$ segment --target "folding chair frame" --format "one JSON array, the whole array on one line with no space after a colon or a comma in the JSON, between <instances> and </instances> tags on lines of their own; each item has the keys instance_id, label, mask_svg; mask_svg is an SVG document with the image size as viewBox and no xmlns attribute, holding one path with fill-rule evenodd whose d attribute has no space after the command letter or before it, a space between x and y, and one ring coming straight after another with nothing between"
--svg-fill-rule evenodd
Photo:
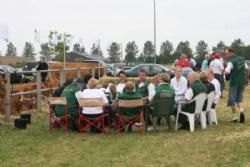
<instances>
[{"instance_id":1,"label":"folding chair frame","mask_svg":"<svg viewBox=\"0 0 250 167\"><path fill-rule=\"evenodd\" d=\"M97 107L91 104L87 106L83 106L86 104L81 104L81 102L80 101L79 109L79 119L78 117L79 132L85 132L88 128L93 127L94 127L99 130L103 133L105 133L105 119L107 116L108 122L108 133L110 130L110 117L109 115L104 113L104 109L103 112L100 116L99 116L95 118L90 118L86 116L88 114L82 114L82 108L85 107ZM95 124L99 122L101 122L101 127L99 127ZM86 99L90 100L92 99L90 98L86 98ZM94 98L91 100L96 100L96 98ZM84 98L83 99L79 99L81 100L79 101L84 100ZM85 124L87 125L84 125Z\"/></svg>"},{"instance_id":2,"label":"folding chair frame","mask_svg":"<svg viewBox=\"0 0 250 167\"><path fill-rule=\"evenodd\" d=\"M119 103L120 100L118 100L118 113L116 115L116 130L118 133L124 130L130 126L137 126L135 127L139 128L141 135L144 131L144 115L143 108L144 110L143 100L141 104L141 105L125 107L127 106L120 106ZM134 117L130 117L122 115L120 112L120 108L134 108L136 107L140 107L140 114ZM134 123L138 122L139 120L140 125L137 125ZM130 100L121 100L124 101L132 101ZM122 123L123 125L120 124Z\"/></svg>"},{"instance_id":3,"label":"folding chair frame","mask_svg":"<svg viewBox=\"0 0 250 167\"><path fill-rule=\"evenodd\" d=\"M68 106L66 105L64 105L64 109L65 113L64 116L60 117L57 117L54 113L54 106L57 104L50 104L50 130L54 128L54 125L52 124L56 123L59 124L61 128L63 128L65 132L68 130L68 121L70 117L68 113ZM65 125L63 125L62 121L64 121L65 119Z\"/></svg>"}]
</instances>

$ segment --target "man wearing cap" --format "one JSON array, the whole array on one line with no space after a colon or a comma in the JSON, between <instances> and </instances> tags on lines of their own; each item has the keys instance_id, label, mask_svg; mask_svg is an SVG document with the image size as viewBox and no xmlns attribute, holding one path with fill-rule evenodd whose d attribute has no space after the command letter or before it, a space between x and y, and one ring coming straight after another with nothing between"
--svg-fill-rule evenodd
<instances>
[{"instance_id":1,"label":"man wearing cap","mask_svg":"<svg viewBox=\"0 0 250 167\"><path fill-rule=\"evenodd\" d=\"M74 82L67 86L63 91L61 95L61 97L66 97L68 108L68 112L73 119L77 120L79 114L78 101L77 99L80 95L83 90L86 89L86 85L84 79L82 78L77 78ZM65 114L64 107L59 105L55 107L55 115L58 116L62 116Z\"/></svg>"},{"instance_id":2,"label":"man wearing cap","mask_svg":"<svg viewBox=\"0 0 250 167\"><path fill-rule=\"evenodd\" d=\"M243 104L242 105L244 91L245 87L246 79L245 70L246 66L245 63L244 58L243 58L239 56L234 53L233 49L229 48L226 48L225 50L225 54L228 59L229 57L229 61L225 70L226 74L230 74L229 94L228 104L227 105L231 107L232 111L232 117L231 122L237 122L236 104L239 109L240 113L240 123L244 123L245 121L245 117L244 113Z\"/></svg>"}]
</instances>

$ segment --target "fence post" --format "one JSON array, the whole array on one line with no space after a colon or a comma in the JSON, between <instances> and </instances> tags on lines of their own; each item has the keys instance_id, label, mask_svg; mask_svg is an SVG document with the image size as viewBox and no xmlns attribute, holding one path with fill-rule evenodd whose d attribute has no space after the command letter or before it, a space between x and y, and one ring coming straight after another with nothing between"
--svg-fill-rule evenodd
<instances>
[{"instance_id":1,"label":"fence post","mask_svg":"<svg viewBox=\"0 0 250 167\"><path fill-rule=\"evenodd\" d=\"M37 91L37 101L36 99L37 103L37 111L40 112L41 112L41 72L39 71L36 72L36 77Z\"/></svg>"},{"instance_id":2,"label":"fence post","mask_svg":"<svg viewBox=\"0 0 250 167\"><path fill-rule=\"evenodd\" d=\"M80 68L77 68L77 78L81 77Z\"/></svg>"},{"instance_id":3,"label":"fence post","mask_svg":"<svg viewBox=\"0 0 250 167\"><path fill-rule=\"evenodd\" d=\"M93 68L92 71L92 77L95 78L95 68Z\"/></svg>"},{"instance_id":4,"label":"fence post","mask_svg":"<svg viewBox=\"0 0 250 167\"><path fill-rule=\"evenodd\" d=\"M65 71L62 69L60 69L60 86L62 86L65 81Z\"/></svg>"},{"instance_id":5,"label":"fence post","mask_svg":"<svg viewBox=\"0 0 250 167\"><path fill-rule=\"evenodd\" d=\"M11 112L11 87L10 78L10 74L8 71L5 75L5 80L6 78L7 82L5 85L6 93L4 101L5 113L5 120L8 124L10 122Z\"/></svg>"}]
</instances>

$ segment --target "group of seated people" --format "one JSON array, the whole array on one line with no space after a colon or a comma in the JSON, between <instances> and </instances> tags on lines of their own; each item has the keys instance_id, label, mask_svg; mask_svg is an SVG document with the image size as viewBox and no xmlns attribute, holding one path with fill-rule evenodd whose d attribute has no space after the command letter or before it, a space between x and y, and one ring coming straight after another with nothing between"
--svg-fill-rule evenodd
<instances>
[{"instance_id":1,"label":"group of seated people","mask_svg":"<svg viewBox=\"0 0 250 167\"><path fill-rule=\"evenodd\" d=\"M92 107L84 107L82 110L82 114L94 117L98 116L104 112L109 114L111 119L110 120L111 126L115 126L115 114L117 111L117 100L127 100L142 99L150 111L150 105L158 93L166 92L175 96L175 102L177 105L179 101L190 101L197 95L203 92L206 93L215 92L215 98L212 107L214 111L221 95L219 82L215 79L212 71L203 72L199 73L195 72L190 72L187 77L187 80L182 74L182 67L178 66L175 69L175 77L171 79L169 74L165 73L159 74L153 77L152 82L148 82L145 70L141 70L138 76L139 80L138 83L127 81L126 73L122 71L118 74L119 83L110 83L105 89L100 87L98 80L95 79L88 76L83 79L79 78L74 81L66 82L66 85L58 90L56 96L65 96L67 101L68 111L74 121L72 127L77 130L77 121L79 114L79 110L78 106L80 98L101 98L104 104L104 108ZM122 109L122 114L129 116L137 115L140 111L132 108ZM178 118L182 126L179 128L189 128L187 118L184 116ZM195 103L184 105L185 111L192 113L195 109ZM64 108L61 106L56 106L55 111L55 116L61 116L64 112ZM175 115L178 110L174 110L171 114ZM95 128L91 128L91 131L95 132ZM128 130L131 131L131 125Z\"/></svg>"}]
</instances>

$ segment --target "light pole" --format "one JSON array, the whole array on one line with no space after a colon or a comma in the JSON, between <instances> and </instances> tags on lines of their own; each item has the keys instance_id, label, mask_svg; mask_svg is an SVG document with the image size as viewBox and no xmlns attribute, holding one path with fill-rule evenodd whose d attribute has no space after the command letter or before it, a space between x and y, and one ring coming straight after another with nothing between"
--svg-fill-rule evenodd
<instances>
[{"instance_id":1,"label":"light pole","mask_svg":"<svg viewBox=\"0 0 250 167\"><path fill-rule=\"evenodd\" d=\"M66 36L64 32L64 71L66 68L66 45L65 47L66 43Z\"/></svg>"},{"instance_id":2,"label":"light pole","mask_svg":"<svg viewBox=\"0 0 250 167\"><path fill-rule=\"evenodd\" d=\"M154 0L154 64L156 64L156 1Z\"/></svg>"}]
</instances>

